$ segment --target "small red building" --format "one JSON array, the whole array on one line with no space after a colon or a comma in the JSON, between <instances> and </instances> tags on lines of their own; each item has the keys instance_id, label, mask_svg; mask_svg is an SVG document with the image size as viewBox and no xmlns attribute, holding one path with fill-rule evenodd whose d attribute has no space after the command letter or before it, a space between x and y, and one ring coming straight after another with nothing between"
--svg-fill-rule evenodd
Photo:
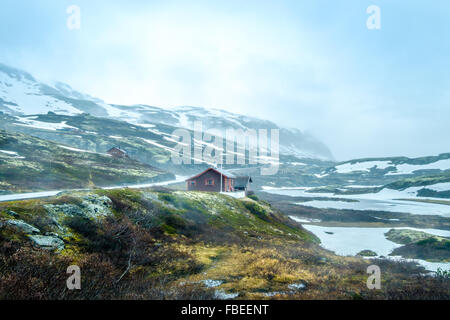
<instances>
[{"instance_id":1,"label":"small red building","mask_svg":"<svg viewBox=\"0 0 450 320\"><path fill-rule=\"evenodd\" d=\"M224 170L212 168L209 168L204 171L186 180L187 186L187 191L199 191L216 192L220 192L221 181L222 179L222 192L230 192L234 191L235 180L236 178L234 175Z\"/></svg>"},{"instance_id":2,"label":"small red building","mask_svg":"<svg viewBox=\"0 0 450 320\"><path fill-rule=\"evenodd\" d=\"M118 158L124 158L128 157L128 155L126 151L121 149L117 147L113 147L107 151L107 155L108 154L112 156Z\"/></svg>"}]
</instances>

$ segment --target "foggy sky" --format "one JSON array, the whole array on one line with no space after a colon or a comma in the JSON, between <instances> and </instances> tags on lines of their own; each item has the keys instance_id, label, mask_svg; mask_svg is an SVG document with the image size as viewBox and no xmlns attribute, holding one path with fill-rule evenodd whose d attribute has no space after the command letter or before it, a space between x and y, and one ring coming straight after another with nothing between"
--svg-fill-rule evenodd
<instances>
[{"instance_id":1,"label":"foggy sky","mask_svg":"<svg viewBox=\"0 0 450 320\"><path fill-rule=\"evenodd\" d=\"M157 1L13 0L2 0L0 6L0 62L26 70L42 81L58 80L69 84L76 89L100 98L110 103L151 105L165 107L188 105L218 108L268 119L285 126L298 128L309 132L327 144L336 158L340 160L363 157L404 155L417 156L450 152L450 22L450 3L446 1L394 1L388 0L330 1ZM373 3L381 8L381 30L368 30L366 8ZM81 30L69 30L66 25L68 5L78 5L81 10Z\"/></svg>"}]
</instances>

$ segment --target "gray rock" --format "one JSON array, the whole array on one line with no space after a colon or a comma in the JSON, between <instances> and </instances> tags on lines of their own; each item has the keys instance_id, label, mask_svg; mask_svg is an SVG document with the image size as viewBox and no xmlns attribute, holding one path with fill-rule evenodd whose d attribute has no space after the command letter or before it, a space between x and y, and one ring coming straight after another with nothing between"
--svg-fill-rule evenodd
<instances>
[{"instance_id":1,"label":"gray rock","mask_svg":"<svg viewBox=\"0 0 450 320\"><path fill-rule=\"evenodd\" d=\"M58 233L54 232L46 232L45 235L48 236L49 236L61 239L62 241L62 238Z\"/></svg>"},{"instance_id":2,"label":"gray rock","mask_svg":"<svg viewBox=\"0 0 450 320\"><path fill-rule=\"evenodd\" d=\"M6 221L6 224L14 227L28 234L36 234L40 233L40 230L29 224L21 220L12 220L12 219Z\"/></svg>"},{"instance_id":3,"label":"gray rock","mask_svg":"<svg viewBox=\"0 0 450 320\"><path fill-rule=\"evenodd\" d=\"M294 291L300 291L306 289L306 284L301 282L297 283L293 283L288 285L288 288Z\"/></svg>"},{"instance_id":4,"label":"gray rock","mask_svg":"<svg viewBox=\"0 0 450 320\"><path fill-rule=\"evenodd\" d=\"M278 291L274 291L270 292L266 292L262 293L264 296L271 297L278 295L283 295L288 294L288 292Z\"/></svg>"},{"instance_id":5,"label":"gray rock","mask_svg":"<svg viewBox=\"0 0 450 320\"><path fill-rule=\"evenodd\" d=\"M43 249L50 250L56 250L54 249L60 250L64 249L64 242L60 239L56 237L50 236L34 235L30 235L29 237L33 244L38 247Z\"/></svg>"},{"instance_id":6,"label":"gray rock","mask_svg":"<svg viewBox=\"0 0 450 320\"><path fill-rule=\"evenodd\" d=\"M215 291L214 295L216 299L223 300L233 299L239 296L239 293L226 293L224 290L220 289L219 290L215 290Z\"/></svg>"},{"instance_id":7,"label":"gray rock","mask_svg":"<svg viewBox=\"0 0 450 320\"><path fill-rule=\"evenodd\" d=\"M83 201L79 206L74 204L69 204L53 205L51 204L43 206L51 216L55 218L54 221L58 224L64 216L80 216L92 219L97 219L112 214L111 210L112 206L112 201L108 197L104 196L100 196L94 194L83 197Z\"/></svg>"},{"instance_id":8,"label":"gray rock","mask_svg":"<svg viewBox=\"0 0 450 320\"><path fill-rule=\"evenodd\" d=\"M329 260L328 259L324 257L320 257L318 261L318 262L323 264L328 262Z\"/></svg>"},{"instance_id":9,"label":"gray rock","mask_svg":"<svg viewBox=\"0 0 450 320\"><path fill-rule=\"evenodd\" d=\"M215 280L207 279L200 281L208 288L214 288L219 286L224 283L220 280Z\"/></svg>"},{"instance_id":10,"label":"gray rock","mask_svg":"<svg viewBox=\"0 0 450 320\"><path fill-rule=\"evenodd\" d=\"M6 211L7 214L13 217L17 218L19 215L15 212L11 210Z\"/></svg>"},{"instance_id":11,"label":"gray rock","mask_svg":"<svg viewBox=\"0 0 450 320\"><path fill-rule=\"evenodd\" d=\"M93 194L92 195L88 195L84 197L81 206L85 215L90 218L96 219L107 216L111 214L112 201L108 197L104 196L100 196Z\"/></svg>"},{"instance_id":12,"label":"gray rock","mask_svg":"<svg viewBox=\"0 0 450 320\"><path fill-rule=\"evenodd\" d=\"M62 214L68 216L81 216L84 214L83 213L80 207L76 205L71 204L67 204L57 205L47 204L49 205L44 205L44 208L53 216L59 216Z\"/></svg>"}]
</instances>

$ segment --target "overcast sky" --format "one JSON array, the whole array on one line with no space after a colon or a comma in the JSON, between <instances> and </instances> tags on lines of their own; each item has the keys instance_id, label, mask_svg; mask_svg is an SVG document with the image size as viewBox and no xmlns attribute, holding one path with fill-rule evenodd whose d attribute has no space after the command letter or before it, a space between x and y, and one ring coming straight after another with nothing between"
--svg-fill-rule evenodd
<instances>
[{"instance_id":1,"label":"overcast sky","mask_svg":"<svg viewBox=\"0 0 450 320\"><path fill-rule=\"evenodd\" d=\"M362 0L218 1L78 0L0 0L0 62L26 70L42 81L60 80L79 90L113 103L130 104L138 103L166 107L188 105L218 108L272 120L282 125L308 131L326 143L338 160L363 157L403 155L416 156L450 152L450 2L446 0L422 1ZM381 30L370 30L366 28L367 7L374 4L381 8ZM68 6L74 4L81 8L81 30L69 30L66 25Z\"/></svg>"}]
</instances>

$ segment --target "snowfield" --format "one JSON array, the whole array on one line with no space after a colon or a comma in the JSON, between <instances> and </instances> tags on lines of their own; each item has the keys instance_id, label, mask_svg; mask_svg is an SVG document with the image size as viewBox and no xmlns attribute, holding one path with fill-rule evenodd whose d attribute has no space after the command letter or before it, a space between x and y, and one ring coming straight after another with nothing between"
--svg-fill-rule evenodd
<instances>
[{"instance_id":1,"label":"snowfield","mask_svg":"<svg viewBox=\"0 0 450 320\"><path fill-rule=\"evenodd\" d=\"M423 187L425 188L440 192L441 191L449 191L450 189L450 182L445 182L447 183L439 183L432 185L427 186Z\"/></svg>"},{"instance_id":2,"label":"snowfield","mask_svg":"<svg viewBox=\"0 0 450 320\"><path fill-rule=\"evenodd\" d=\"M49 130L53 131L65 129L79 129L77 128L66 124L66 121L62 121L61 123L55 123L38 121L33 119L33 117L16 117L16 119L20 122L18 125L35 128L40 129Z\"/></svg>"},{"instance_id":3,"label":"snowfield","mask_svg":"<svg viewBox=\"0 0 450 320\"><path fill-rule=\"evenodd\" d=\"M15 156L19 155L17 153L17 152L12 151L0 150L0 152L10 155Z\"/></svg>"},{"instance_id":4,"label":"snowfield","mask_svg":"<svg viewBox=\"0 0 450 320\"><path fill-rule=\"evenodd\" d=\"M0 150L0 152L8 155L9 156L13 157L17 159L25 159L25 157L19 155L17 152L4 150Z\"/></svg>"},{"instance_id":5,"label":"snowfield","mask_svg":"<svg viewBox=\"0 0 450 320\"><path fill-rule=\"evenodd\" d=\"M87 150L80 149L66 146L62 145L59 145L59 147L60 147L67 150L76 152L87 153L98 154L106 156L112 156L106 153L99 153Z\"/></svg>"},{"instance_id":6,"label":"snowfield","mask_svg":"<svg viewBox=\"0 0 450 320\"><path fill-rule=\"evenodd\" d=\"M450 169L450 159L443 159L427 164L420 165L408 164L394 164L390 161L363 161L352 163L346 163L335 166L336 173L343 174L355 172L370 172L371 169L378 169L383 170L392 167L386 175L403 175L412 174L416 171L421 170L430 170L435 169L444 171Z\"/></svg>"},{"instance_id":7,"label":"snowfield","mask_svg":"<svg viewBox=\"0 0 450 320\"><path fill-rule=\"evenodd\" d=\"M174 152L175 150L172 148L161 144L153 140L142 138L141 139L147 143L163 149L170 152Z\"/></svg>"},{"instance_id":8,"label":"snowfield","mask_svg":"<svg viewBox=\"0 0 450 320\"><path fill-rule=\"evenodd\" d=\"M335 167L337 173L341 173L341 174L353 172L358 171L363 171L370 172L370 169L374 168L381 169L385 169L394 165L389 161L363 161L365 162L348 163L342 164Z\"/></svg>"},{"instance_id":9,"label":"snowfield","mask_svg":"<svg viewBox=\"0 0 450 320\"><path fill-rule=\"evenodd\" d=\"M370 172L371 169L378 169L383 170L392 167L386 175L403 175L412 174L416 171L421 170L429 170L436 169L444 171L450 169L450 159L443 159L427 164L420 165L408 164L395 164L390 161L363 161L352 163L346 163L335 166L336 173L343 174L355 172Z\"/></svg>"},{"instance_id":10,"label":"snowfield","mask_svg":"<svg viewBox=\"0 0 450 320\"><path fill-rule=\"evenodd\" d=\"M418 165L404 164L396 165L397 171L395 172L390 172L385 175L394 175L411 174L415 171L420 170L429 170L433 169L446 170L450 169L450 159L443 159L445 160L441 160L431 163L422 165Z\"/></svg>"},{"instance_id":11,"label":"snowfield","mask_svg":"<svg viewBox=\"0 0 450 320\"><path fill-rule=\"evenodd\" d=\"M67 103L50 96L41 94L40 85L32 78L28 78L25 74L12 77L5 73L0 72L0 98L7 102L7 107L12 110L19 113L28 114L46 113L50 111L56 112L60 114L72 115L81 113L82 112Z\"/></svg>"}]
</instances>

